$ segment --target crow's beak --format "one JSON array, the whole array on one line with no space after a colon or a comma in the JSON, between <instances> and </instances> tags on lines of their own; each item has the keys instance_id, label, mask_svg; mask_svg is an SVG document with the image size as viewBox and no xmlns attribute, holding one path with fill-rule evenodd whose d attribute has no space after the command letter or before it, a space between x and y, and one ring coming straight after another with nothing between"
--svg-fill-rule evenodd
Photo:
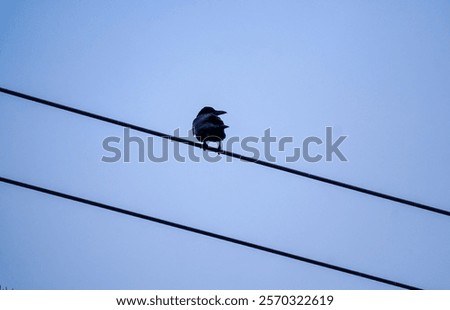
<instances>
[{"instance_id":1,"label":"crow's beak","mask_svg":"<svg viewBox=\"0 0 450 310\"><path fill-rule=\"evenodd\" d=\"M225 114L228 112L222 111L215 111L214 114L216 115L220 115Z\"/></svg>"}]
</instances>

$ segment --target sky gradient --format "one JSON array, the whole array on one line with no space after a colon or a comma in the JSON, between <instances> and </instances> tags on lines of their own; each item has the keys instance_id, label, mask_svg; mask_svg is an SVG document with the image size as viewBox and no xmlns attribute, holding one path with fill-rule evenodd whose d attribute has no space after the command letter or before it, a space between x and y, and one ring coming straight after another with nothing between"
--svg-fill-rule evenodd
<instances>
[{"instance_id":1,"label":"sky gradient","mask_svg":"<svg viewBox=\"0 0 450 310\"><path fill-rule=\"evenodd\" d=\"M198 111L207 105L229 112L223 116L228 137L262 137L268 127L276 138L292 137L294 142L283 152L274 152L278 164L449 210L450 135L450 2L444 1L133 1L1 1L0 6L0 86L173 135L176 129L186 136ZM123 138L123 128L0 94L0 175L41 186L363 272L428 289L450 289L450 218L236 160L228 162L224 156L219 162L177 162L171 155L165 163L139 162L136 144L131 146L131 162L104 163L101 158L108 154L102 147L103 139L113 136ZM0 285L21 289L390 289L394 287L118 214L0 183ZM348 136L340 148L349 161L286 162L284 157L311 135L324 140L327 126L333 127L333 136ZM311 153L324 154L324 144L311 148ZM153 137L153 148L161 150L161 139ZM146 134L130 131L132 135L147 140ZM190 146L178 145L184 155ZM169 154L173 153L174 144L169 142ZM237 144L232 151L244 153ZM203 151L195 148L194 153L201 157ZM262 152L263 143L255 145Z\"/></svg>"}]
</instances>

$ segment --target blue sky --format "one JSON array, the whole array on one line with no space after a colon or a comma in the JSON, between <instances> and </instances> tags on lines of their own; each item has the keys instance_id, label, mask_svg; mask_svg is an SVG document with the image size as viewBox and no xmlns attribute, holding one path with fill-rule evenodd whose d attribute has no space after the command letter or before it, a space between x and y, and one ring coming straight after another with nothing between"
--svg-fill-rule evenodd
<instances>
[{"instance_id":1,"label":"blue sky","mask_svg":"<svg viewBox=\"0 0 450 310\"><path fill-rule=\"evenodd\" d=\"M448 1L339 1L95 1L1 1L0 6L0 86L5 87L170 134L177 128L185 136L197 112L206 104L226 111L227 137L262 137L268 127L275 137L293 137L295 147L310 135L325 139L325 127L332 126L335 136L348 135L341 148L348 160L285 163L285 153L276 153L276 163L449 210L450 56ZM428 289L450 289L450 221L446 217L239 161L211 163L177 162L172 158L166 163L138 162L136 146L130 163L102 163L102 140L110 136L122 137L122 128L0 94L1 175L191 226ZM0 183L0 285L22 289L389 289L393 287L250 249L14 187ZM131 131L132 135L147 139L146 135ZM180 145L181 152L187 153L188 146ZM324 152L323 145L310 151ZM156 150L162 142L154 137Z\"/></svg>"}]
</instances>

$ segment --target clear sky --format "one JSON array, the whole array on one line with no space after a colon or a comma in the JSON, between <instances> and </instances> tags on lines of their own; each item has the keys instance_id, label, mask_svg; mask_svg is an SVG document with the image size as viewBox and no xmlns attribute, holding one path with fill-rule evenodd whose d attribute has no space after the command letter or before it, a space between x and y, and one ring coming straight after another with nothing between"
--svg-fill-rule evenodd
<instances>
[{"instance_id":1,"label":"clear sky","mask_svg":"<svg viewBox=\"0 0 450 310\"><path fill-rule=\"evenodd\" d=\"M4 1L0 2L0 87L5 87L170 134L179 128L181 135L186 135L198 111L206 104L229 113L224 115L228 137L262 137L268 127L276 138L293 137L294 143L283 152L273 152L279 164L449 210L450 177L450 26L449 1ZM123 137L123 128L0 94L0 175L172 221L427 289L450 289L450 218L240 161L227 162L223 155L219 162L177 162L171 155L166 163L138 162L137 144L132 145L131 162L102 163L102 156L111 156L102 147L102 141L109 136ZM387 285L232 244L1 183L0 188L0 285L21 289L396 289ZM333 128L333 137L347 136L340 148L349 161L342 162L335 155L332 161L286 163L284 157L311 135L324 140L327 125ZM310 148L311 154L325 154L325 143ZM161 150L161 139L154 138L153 148ZM132 135L147 140L147 135L132 131ZM181 153L187 154L189 146L179 145ZM232 151L246 153L235 144ZM169 142L169 156L174 150L174 144ZM203 151L195 148L194 153L201 157ZM255 144L262 151L262 142Z\"/></svg>"}]
</instances>

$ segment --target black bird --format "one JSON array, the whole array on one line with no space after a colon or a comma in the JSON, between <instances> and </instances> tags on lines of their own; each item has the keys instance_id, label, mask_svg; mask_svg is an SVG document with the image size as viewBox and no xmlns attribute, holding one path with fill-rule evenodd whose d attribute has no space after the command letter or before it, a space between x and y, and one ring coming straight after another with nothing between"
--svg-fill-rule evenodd
<instances>
[{"instance_id":1,"label":"black bird","mask_svg":"<svg viewBox=\"0 0 450 310\"><path fill-rule=\"evenodd\" d=\"M221 118L218 116L227 113L224 111L218 111L211 107L207 106L202 108L193 122L192 127L193 135L201 142L203 142L203 150L205 150L207 146L207 141L218 142L219 144L218 149L220 153L222 149L221 141L226 137L225 133L225 129L230 126L225 125Z\"/></svg>"}]
</instances>

